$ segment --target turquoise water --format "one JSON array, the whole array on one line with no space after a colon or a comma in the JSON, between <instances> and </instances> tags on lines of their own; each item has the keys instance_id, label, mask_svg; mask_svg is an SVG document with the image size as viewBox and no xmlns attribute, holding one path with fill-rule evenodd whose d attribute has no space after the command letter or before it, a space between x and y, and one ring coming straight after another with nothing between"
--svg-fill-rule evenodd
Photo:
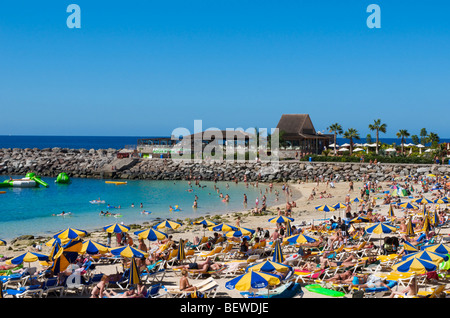
<instances>
[{"instance_id":1,"label":"turquoise water","mask_svg":"<svg viewBox=\"0 0 450 318\"><path fill-rule=\"evenodd\" d=\"M156 218L167 219L177 219L194 218L208 214L212 215L244 210L243 201L244 192L248 198L248 208L255 207L255 198L261 199L261 192L266 195L268 206L284 201L284 193L280 190L279 202L275 202L275 194L270 192L266 193L267 185L251 186L246 187L244 183L222 182L201 182L199 187L193 184L190 188L187 181L164 181L128 180L126 185L105 184L105 180L89 179L72 179L71 183L67 185L54 184L55 178L45 178L41 179L50 184L48 188L8 188L0 189L7 194L0 194L0 239L11 239L25 234L38 235L49 235L61 230L71 227L87 230L94 230L110 224L124 222L124 224L141 223L148 221L153 222ZM214 189L215 184L219 189L219 193L230 195L230 201L226 203L219 199L219 195ZM112 213L120 213L123 217L100 216L100 211L108 211ZM105 200L105 204L92 204L88 201L98 199ZM170 211L168 207L177 205L181 208L181 212ZM198 209L192 207L195 194L198 196ZM71 212L70 216L58 216L62 211ZM113 205L121 209L107 209L107 204ZM142 214L143 210L151 212L150 214ZM0 183L8 177L0 178ZM18 179L24 176L11 176ZM139 208L142 202L144 208ZM186 191L192 188L192 192Z\"/></svg>"}]
</instances>

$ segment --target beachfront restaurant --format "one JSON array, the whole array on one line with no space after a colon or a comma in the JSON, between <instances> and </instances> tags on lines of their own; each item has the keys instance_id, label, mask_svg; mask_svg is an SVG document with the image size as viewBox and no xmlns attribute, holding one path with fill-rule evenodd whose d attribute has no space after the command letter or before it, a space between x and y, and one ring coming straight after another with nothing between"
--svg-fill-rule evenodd
<instances>
[{"instance_id":1,"label":"beachfront restaurant","mask_svg":"<svg viewBox=\"0 0 450 318\"><path fill-rule=\"evenodd\" d=\"M316 131L309 115L307 114L283 114L280 119L277 126L280 133L283 132L282 137L282 145L284 146L284 150L290 150L297 151L304 154L319 154L330 145L333 141L334 136L329 134L324 134L316 132Z\"/></svg>"},{"instance_id":2,"label":"beachfront restaurant","mask_svg":"<svg viewBox=\"0 0 450 318\"><path fill-rule=\"evenodd\" d=\"M167 157L169 153L176 151L176 145L180 140L170 137L150 137L148 138L142 138L138 139L137 144L137 150L141 155L142 158L158 158L162 156Z\"/></svg>"}]
</instances>

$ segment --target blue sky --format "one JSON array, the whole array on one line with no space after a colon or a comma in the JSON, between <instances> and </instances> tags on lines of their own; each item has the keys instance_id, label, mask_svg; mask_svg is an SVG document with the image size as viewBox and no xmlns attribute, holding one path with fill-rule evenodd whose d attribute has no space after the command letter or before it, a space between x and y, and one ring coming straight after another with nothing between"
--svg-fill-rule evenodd
<instances>
[{"instance_id":1,"label":"blue sky","mask_svg":"<svg viewBox=\"0 0 450 318\"><path fill-rule=\"evenodd\" d=\"M317 131L337 121L346 129L350 127L358 129L362 138L370 133L367 126L379 117L388 125L388 132L381 137L394 137L398 129L406 129L412 134L418 134L423 127L444 137L450 137L447 112L450 99L450 4L445 1L356 0L336 1L195 0L185 1L139 1L50 0L46 1L9 1L0 3L0 105L1 115L0 135L118 135L139 136L168 135L179 126L193 131L194 119L203 119L203 128L245 128L254 127L275 128L282 113L309 113ZM66 7L73 2L81 7L81 29L68 29ZM368 29L366 7L373 2L381 7L381 29Z\"/></svg>"}]
</instances>

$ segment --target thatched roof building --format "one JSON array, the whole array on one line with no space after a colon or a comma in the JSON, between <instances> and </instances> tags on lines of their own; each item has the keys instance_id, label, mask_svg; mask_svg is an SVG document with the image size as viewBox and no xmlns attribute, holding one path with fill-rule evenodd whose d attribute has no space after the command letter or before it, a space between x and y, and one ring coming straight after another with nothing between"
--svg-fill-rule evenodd
<instances>
[{"instance_id":1,"label":"thatched roof building","mask_svg":"<svg viewBox=\"0 0 450 318\"><path fill-rule=\"evenodd\" d=\"M333 136L325 134L317 133L309 115L307 114L283 114L280 119L277 126L280 134L282 134L283 140L287 147L306 153L313 153L317 154L322 152L323 149L329 145L332 140Z\"/></svg>"}]
</instances>

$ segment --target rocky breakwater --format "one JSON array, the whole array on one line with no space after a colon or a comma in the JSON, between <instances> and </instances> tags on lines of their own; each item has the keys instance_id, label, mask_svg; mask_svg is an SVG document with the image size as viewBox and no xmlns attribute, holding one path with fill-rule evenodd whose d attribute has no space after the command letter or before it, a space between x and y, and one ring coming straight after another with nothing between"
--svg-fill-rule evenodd
<instances>
[{"instance_id":1,"label":"rocky breakwater","mask_svg":"<svg viewBox=\"0 0 450 318\"><path fill-rule=\"evenodd\" d=\"M141 159L138 163L129 169L117 173L115 177L123 179L181 180L194 177L206 180L233 180L237 178L241 181L246 177L248 181L278 182L315 180L313 178L323 176L325 180L330 178L344 180L362 180L365 176L372 180L385 181L397 176L413 176L418 177L430 174L450 174L450 166L414 164L385 164L353 163L313 162L280 161L278 165L271 163L249 162L208 162L204 161L200 163L156 159Z\"/></svg>"},{"instance_id":2,"label":"rocky breakwater","mask_svg":"<svg viewBox=\"0 0 450 318\"><path fill-rule=\"evenodd\" d=\"M34 148L27 148L23 149L17 148L4 148L0 150L0 175L24 175L29 172L34 172L41 176L55 177L61 172L66 172L72 177L101 177L101 168L113 161L116 157L118 151L114 149L101 149L97 150L58 148L46 148L42 149Z\"/></svg>"}]
</instances>

